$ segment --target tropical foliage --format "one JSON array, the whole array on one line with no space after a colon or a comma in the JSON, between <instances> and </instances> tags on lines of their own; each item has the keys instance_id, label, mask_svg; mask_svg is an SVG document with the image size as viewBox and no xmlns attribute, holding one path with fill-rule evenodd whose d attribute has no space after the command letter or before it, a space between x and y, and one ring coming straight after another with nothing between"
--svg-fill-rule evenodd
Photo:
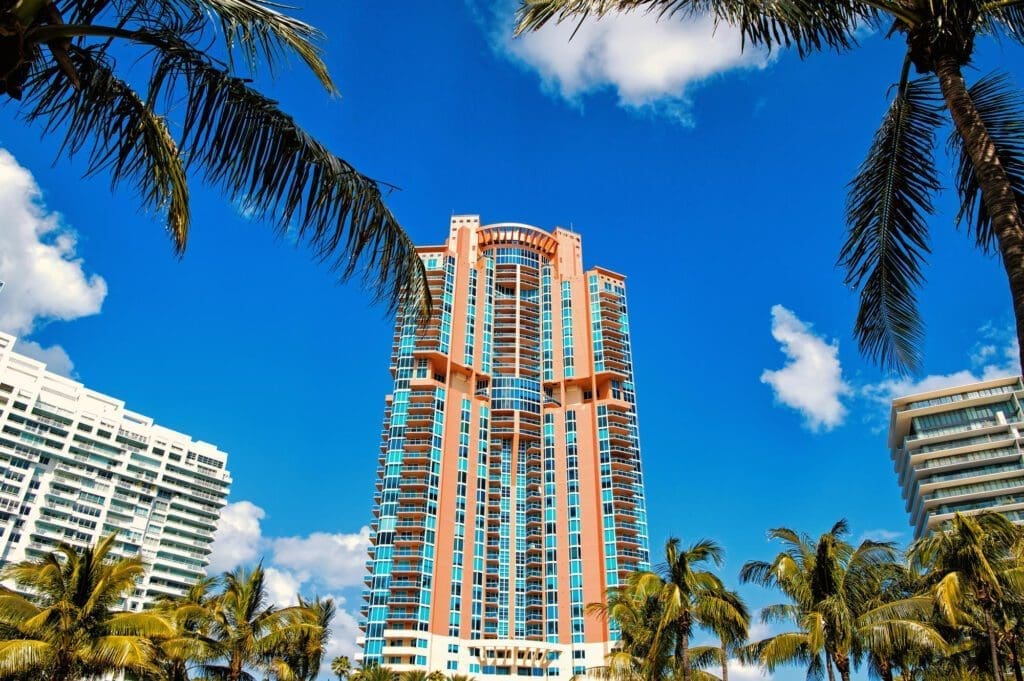
<instances>
[{"instance_id":1,"label":"tropical foliage","mask_svg":"<svg viewBox=\"0 0 1024 681\"><path fill-rule=\"evenodd\" d=\"M769 530L769 538L782 545L773 559L747 562L740 570L739 580L778 591L786 600L760 609L760 620L775 633L760 640L748 641L749 616L742 598L725 587L720 577L702 566L720 566L723 550L710 540L700 540L684 551L674 538L666 545L666 561L657 572L634 572L625 585L609 591L606 602L588 605L588 612L613 621L621 634L619 645L592 675L622 681L728 680L730 660L756 666L769 674L782 666L799 665L810 679L848 680L859 670L884 681L937 681L949 679L1020 679L1021 636L1024 632L1024 531L1001 515L985 512L973 516L955 516L946 527L913 544L903 556L892 543L867 540L851 544L847 523L842 520L817 538L785 527Z\"/></svg>"},{"instance_id":2,"label":"tropical foliage","mask_svg":"<svg viewBox=\"0 0 1024 681\"><path fill-rule=\"evenodd\" d=\"M1018 0L707 0L521 0L518 32L536 30L550 21L579 20L616 11L640 10L665 19L710 15L717 22L736 26L746 46L766 49L793 48L802 56L828 49L842 52L855 47L866 26L906 43L905 54L889 108L859 171L851 183L847 210L848 238L839 255L848 283L860 290L860 306L854 330L862 351L886 366L912 370L919 367L923 332L915 292L923 280L922 266L929 251L928 219L933 213L932 199L941 186L933 155L942 123L951 123L950 147L954 153L954 182L961 198L959 218L982 251L998 253L1007 274L1021 348L1024 353L1024 124L1024 100L1002 74L985 75L968 88L962 71L972 68L977 39L1024 43L1024 2Z\"/></svg>"},{"instance_id":3,"label":"tropical foliage","mask_svg":"<svg viewBox=\"0 0 1024 681\"><path fill-rule=\"evenodd\" d=\"M395 306L401 299L429 303L423 267L413 244L385 204L383 194L392 188L365 176L313 138L271 100L250 86L259 71L271 72L291 58L306 66L328 93L336 92L318 45L321 36L316 29L282 12L283 4L245 0L0 0L0 97L21 100L18 109L25 121L61 137L60 154L85 156L87 174L105 173L115 188L128 183L146 209L163 215L175 253L184 253L190 228L189 178L198 178L220 191L246 215L272 224L280 235L290 231L309 244L316 259L328 264L343 280L363 271L364 282L377 298Z\"/></svg>"},{"instance_id":4,"label":"tropical foliage","mask_svg":"<svg viewBox=\"0 0 1024 681\"><path fill-rule=\"evenodd\" d=\"M331 599L302 600L296 606L279 608L268 601L263 568L239 569L218 579L202 579L180 598L160 598L153 607L142 611L123 611L122 604L132 595L145 569L138 557L115 557L115 535L110 535L94 546L81 549L64 544L42 558L8 566L0 577L15 588L0 589L0 679L34 679L38 681L82 681L126 672L136 678L157 681L189 681L190 677L221 681L252 681L254 672L278 681L309 681L318 676L335 607Z\"/></svg>"}]
</instances>

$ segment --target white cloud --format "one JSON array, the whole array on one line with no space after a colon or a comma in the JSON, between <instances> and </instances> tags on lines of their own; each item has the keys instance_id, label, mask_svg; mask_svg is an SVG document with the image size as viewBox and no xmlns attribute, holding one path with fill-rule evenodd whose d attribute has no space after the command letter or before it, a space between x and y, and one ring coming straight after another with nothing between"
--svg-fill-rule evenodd
<instances>
[{"instance_id":1,"label":"white cloud","mask_svg":"<svg viewBox=\"0 0 1024 681\"><path fill-rule=\"evenodd\" d=\"M611 87L617 94L621 104L628 107L651 107L689 124L689 94L692 86L716 75L737 69L765 67L770 59L767 53L754 49L742 51L740 31L729 25L716 26L710 17L691 18L667 17L659 20L656 15L639 11L624 13L612 12L599 19L588 19L577 29L578 21L551 22L542 29L513 38L511 21L515 4L497 3L489 9L471 5L488 33L495 50L538 72L545 86L571 102L583 95Z\"/></svg>"},{"instance_id":2,"label":"white cloud","mask_svg":"<svg viewBox=\"0 0 1024 681\"><path fill-rule=\"evenodd\" d=\"M317 585L330 589L335 589L356 586L362 583L369 544L369 527L364 527L356 534L334 534L315 532L306 537L287 537L274 539L270 542L273 552L273 563L287 568L304 577L304 581L314 581Z\"/></svg>"},{"instance_id":3,"label":"white cloud","mask_svg":"<svg viewBox=\"0 0 1024 681\"><path fill-rule=\"evenodd\" d=\"M17 352L45 363L49 371L68 377L73 375L73 363L66 351L61 346L57 345L43 348L39 343L24 339L18 339L15 348Z\"/></svg>"},{"instance_id":4,"label":"white cloud","mask_svg":"<svg viewBox=\"0 0 1024 681\"><path fill-rule=\"evenodd\" d=\"M968 352L971 368L945 374L933 374L917 379L907 377L887 379L875 384L868 384L861 389L861 395L889 409L893 400L899 397L998 378L1020 374L1019 348L1014 328L996 329L989 323L978 330L981 340Z\"/></svg>"},{"instance_id":5,"label":"white cloud","mask_svg":"<svg viewBox=\"0 0 1024 681\"><path fill-rule=\"evenodd\" d=\"M239 501L227 505L222 511L215 538L208 572L212 574L230 570L239 565L251 562L259 556L262 540L260 521L266 516L263 509L248 501Z\"/></svg>"},{"instance_id":6,"label":"white cloud","mask_svg":"<svg viewBox=\"0 0 1024 681\"><path fill-rule=\"evenodd\" d=\"M270 566L264 569L264 584L267 595L268 601L279 607L284 607L297 604L298 596L302 582L300 578L290 572Z\"/></svg>"},{"instance_id":7,"label":"white cloud","mask_svg":"<svg viewBox=\"0 0 1024 681\"><path fill-rule=\"evenodd\" d=\"M780 370L764 370L760 380L771 386L777 401L802 413L807 427L812 431L829 430L843 423L848 410L840 399L853 391L843 378L838 353L838 342L829 342L817 335L791 311L781 305L774 305L772 309L772 335L779 343L789 362Z\"/></svg>"},{"instance_id":8,"label":"white cloud","mask_svg":"<svg viewBox=\"0 0 1024 681\"><path fill-rule=\"evenodd\" d=\"M18 335L30 334L41 322L52 320L70 320L98 313L107 292L106 282L97 275L86 275L82 260L76 253L76 234L62 223L59 215L49 210L42 202L41 191L31 173L19 164L8 151L0 149L0 213L3 217L3 227L0 231L0 279L5 283L0 296L0 329Z\"/></svg>"}]
</instances>

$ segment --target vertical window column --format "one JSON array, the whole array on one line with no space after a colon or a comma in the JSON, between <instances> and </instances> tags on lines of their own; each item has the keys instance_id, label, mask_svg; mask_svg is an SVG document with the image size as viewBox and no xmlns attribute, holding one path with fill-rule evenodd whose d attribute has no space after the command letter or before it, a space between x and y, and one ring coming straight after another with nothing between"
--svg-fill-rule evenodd
<instances>
[{"instance_id":1,"label":"vertical window column","mask_svg":"<svg viewBox=\"0 0 1024 681\"><path fill-rule=\"evenodd\" d=\"M561 317L563 352L563 373L566 378L574 377L574 341L572 299L572 289L570 281L563 281L561 293Z\"/></svg>"}]
</instances>

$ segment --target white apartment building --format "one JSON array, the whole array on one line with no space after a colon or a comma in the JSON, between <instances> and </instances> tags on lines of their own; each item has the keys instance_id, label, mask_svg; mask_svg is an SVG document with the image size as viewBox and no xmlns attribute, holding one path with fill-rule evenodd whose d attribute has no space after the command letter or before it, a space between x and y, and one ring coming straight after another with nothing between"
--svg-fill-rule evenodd
<instances>
[{"instance_id":1,"label":"white apartment building","mask_svg":"<svg viewBox=\"0 0 1024 681\"><path fill-rule=\"evenodd\" d=\"M900 486L916 539L951 519L957 513L969 514L986 510L999 511L1016 522L1024 522L1024 459L1021 448L1024 437L1024 416L1021 409L1024 390L1020 375L897 398L893 401L888 442Z\"/></svg>"},{"instance_id":2,"label":"white apartment building","mask_svg":"<svg viewBox=\"0 0 1024 681\"><path fill-rule=\"evenodd\" d=\"M126 409L123 401L89 389L75 381L47 371L44 363L14 352L16 338L0 332L0 565L38 557L62 542L83 547L117 531L116 553L127 556L141 555L149 569L126 607L137 610L159 594L179 595L205 573L220 512L226 503L231 479L226 467L226 454L213 446L157 424L152 419Z\"/></svg>"}]
</instances>

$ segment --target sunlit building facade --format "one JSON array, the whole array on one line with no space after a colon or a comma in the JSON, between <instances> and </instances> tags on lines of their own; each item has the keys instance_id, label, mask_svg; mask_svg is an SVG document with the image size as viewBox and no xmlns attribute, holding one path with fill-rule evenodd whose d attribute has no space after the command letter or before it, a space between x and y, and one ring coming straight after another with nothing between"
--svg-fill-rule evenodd
<instances>
[{"instance_id":1,"label":"sunlit building facade","mask_svg":"<svg viewBox=\"0 0 1024 681\"><path fill-rule=\"evenodd\" d=\"M115 556L141 556L148 570L124 606L137 611L160 595L181 595L205 573L221 511L225 505L231 481L226 465L226 454L213 446L157 424L152 419L126 409L123 401L89 389L77 382L46 370L46 364L15 352L15 337L0 332L0 565L41 557L63 542L82 548L116 531Z\"/></svg>"},{"instance_id":2,"label":"sunlit building facade","mask_svg":"<svg viewBox=\"0 0 1024 681\"><path fill-rule=\"evenodd\" d=\"M629 571L649 568L648 542L624 276L601 268L583 270L580 235L562 228L549 232L523 224L481 225L478 216L454 216L446 245L420 248L435 302L432 319L419 327L412 316L398 317L392 355L393 392L387 399L378 472L371 551L365 588L363 663L387 665L397 670L425 669L476 676L570 676L600 665L618 635L605 621L584 611L587 604L603 600L608 588L623 584Z\"/></svg>"},{"instance_id":3,"label":"sunlit building facade","mask_svg":"<svg viewBox=\"0 0 1024 681\"><path fill-rule=\"evenodd\" d=\"M967 514L987 510L999 511L1016 522L1024 521L1024 462L1020 445L1024 439L1024 419L1021 408L1024 391L1020 376L1015 376L902 397L893 401L890 421L889 446L915 539L950 520L956 512Z\"/></svg>"}]
</instances>

